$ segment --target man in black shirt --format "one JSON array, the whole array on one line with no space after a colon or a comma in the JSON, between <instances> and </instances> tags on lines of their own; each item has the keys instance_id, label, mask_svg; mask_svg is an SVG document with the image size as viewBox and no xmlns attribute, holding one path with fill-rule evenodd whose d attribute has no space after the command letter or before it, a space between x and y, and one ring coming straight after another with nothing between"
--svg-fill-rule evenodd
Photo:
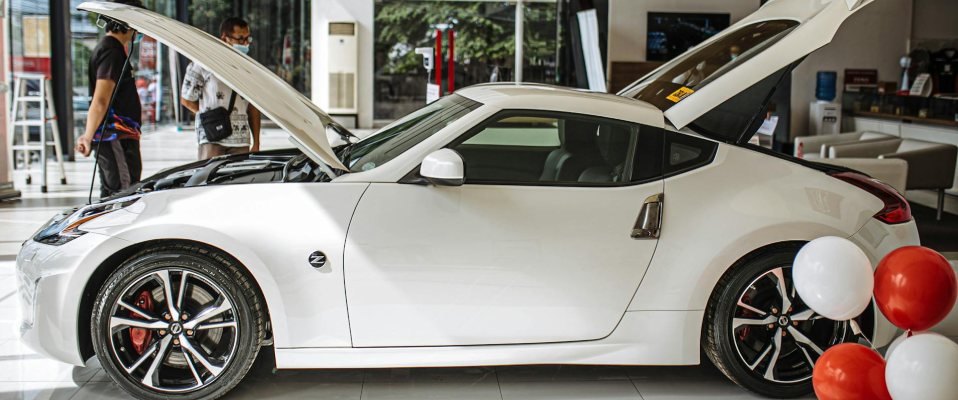
<instances>
[{"instance_id":1,"label":"man in black shirt","mask_svg":"<svg viewBox=\"0 0 958 400\"><path fill-rule=\"evenodd\" d=\"M137 32L119 22L109 20L105 27L107 33L94 49L89 62L89 90L92 96L84 134L77 139L76 151L87 157L99 146L96 156L100 172L101 197L108 197L140 180L142 165L139 147L141 116L141 104L134 81L133 70L127 62L126 45L132 42ZM143 8L139 0L117 0L116 3L126 4ZM116 86L120 85L110 110L110 100ZM100 131L105 115L107 122L105 132Z\"/></svg>"}]
</instances>

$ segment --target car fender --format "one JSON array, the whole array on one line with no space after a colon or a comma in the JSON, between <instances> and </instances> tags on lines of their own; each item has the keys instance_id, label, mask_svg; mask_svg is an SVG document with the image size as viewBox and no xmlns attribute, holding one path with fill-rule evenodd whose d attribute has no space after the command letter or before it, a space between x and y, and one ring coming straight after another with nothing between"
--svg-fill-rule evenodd
<instances>
[{"instance_id":1,"label":"car fender","mask_svg":"<svg viewBox=\"0 0 958 400\"><path fill-rule=\"evenodd\" d=\"M161 191L148 194L132 205L83 225L83 229L136 243L164 240L184 240L202 243L219 249L237 259L249 272L259 285L269 310L276 347L351 347L343 274L343 252L347 230L357 203L367 187L368 183L264 183L258 184L210 186ZM321 266L310 265L310 256L318 250L327 255L327 262Z\"/></svg>"}]
</instances>

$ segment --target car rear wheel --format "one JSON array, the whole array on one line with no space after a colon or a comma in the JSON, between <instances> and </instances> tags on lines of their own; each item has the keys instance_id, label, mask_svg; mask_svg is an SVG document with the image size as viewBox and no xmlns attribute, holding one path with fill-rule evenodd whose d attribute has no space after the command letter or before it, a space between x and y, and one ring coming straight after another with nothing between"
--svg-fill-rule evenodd
<instances>
[{"instance_id":1,"label":"car rear wheel","mask_svg":"<svg viewBox=\"0 0 958 400\"><path fill-rule=\"evenodd\" d=\"M168 245L143 251L132 257L108 278L97 298L92 319L92 335L97 356L105 371L123 390L140 399L214 399L228 392L243 378L251 366L262 343L264 322L261 302L247 277L233 261L198 246Z\"/></svg>"},{"instance_id":2,"label":"car rear wheel","mask_svg":"<svg viewBox=\"0 0 958 400\"><path fill-rule=\"evenodd\" d=\"M811 379L813 367L819 356L830 347L852 338L849 323L829 320L815 313L798 296L791 277L791 265L801 245L782 245L769 251L749 256L739 262L723 276L714 290L706 311L703 329L703 350L716 366L735 383L749 390L768 397L788 398L803 396L813 391Z\"/></svg>"}]
</instances>

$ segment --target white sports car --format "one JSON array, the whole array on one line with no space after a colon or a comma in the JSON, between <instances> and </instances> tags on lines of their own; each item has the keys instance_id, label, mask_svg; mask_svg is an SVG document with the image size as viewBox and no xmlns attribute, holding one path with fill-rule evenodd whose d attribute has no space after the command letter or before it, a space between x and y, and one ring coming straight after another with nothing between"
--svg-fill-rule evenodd
<instances>
[{"instance_id":1,"label":"white sports car","mask_svg":"<svg viewBox=\"0 0 958 400\"><path fill-rule=\"evenodd\" d=\"M762 121L772 92L804 56L829 42L841 23L871 0L777 0L614 95L532 84L477 85L448 95L360 141L271 72L208 34L151 12L108 3L84 3L80 8L123 22L202 64L289 132L298 149L219 157L160 172L112 198L63 212L23 245L18 257L23 342L46 356L80 366L95 355L111 378L128 393L144 399L174 398L213 399L239 383L263 346L275 352L276 368L357 368L535 364L694 365L703 353L735 383L766 396L791 397L810 393L812 365L825 348L852 338L848 323L819 318L796 295L789 268L798 249L809 240L828 235L849 238L875 263L893 248L920 243L907 201L893 189L858 173L795 159L745 144ZM896 330L872 308L858 319L878 347L889 342Z\"/></svg>"}]
</instances>

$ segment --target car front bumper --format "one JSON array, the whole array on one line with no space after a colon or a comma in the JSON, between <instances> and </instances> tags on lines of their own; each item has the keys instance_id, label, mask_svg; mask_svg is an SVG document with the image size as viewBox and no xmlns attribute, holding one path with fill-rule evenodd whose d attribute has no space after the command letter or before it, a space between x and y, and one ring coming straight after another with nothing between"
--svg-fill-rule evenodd
<instances>
[{"instance_id":1,"label":"car front bumper","mask_svg":"<svg viewBox=\"0 0 958 400\"><path fill-rule=\"evenodd\" d=\"M52 359L83 367L85 361L79 352L78 329L78 318L90 318L90 315L77 316L86 285L94 271L106 259L129 245L126 241L94 233L87 233L82 236L61 246L52 246L29 240L22 247L17 257L16 268L20 308L19 335L22 342L34 351Z\"/></svg>"}]
</instances>

